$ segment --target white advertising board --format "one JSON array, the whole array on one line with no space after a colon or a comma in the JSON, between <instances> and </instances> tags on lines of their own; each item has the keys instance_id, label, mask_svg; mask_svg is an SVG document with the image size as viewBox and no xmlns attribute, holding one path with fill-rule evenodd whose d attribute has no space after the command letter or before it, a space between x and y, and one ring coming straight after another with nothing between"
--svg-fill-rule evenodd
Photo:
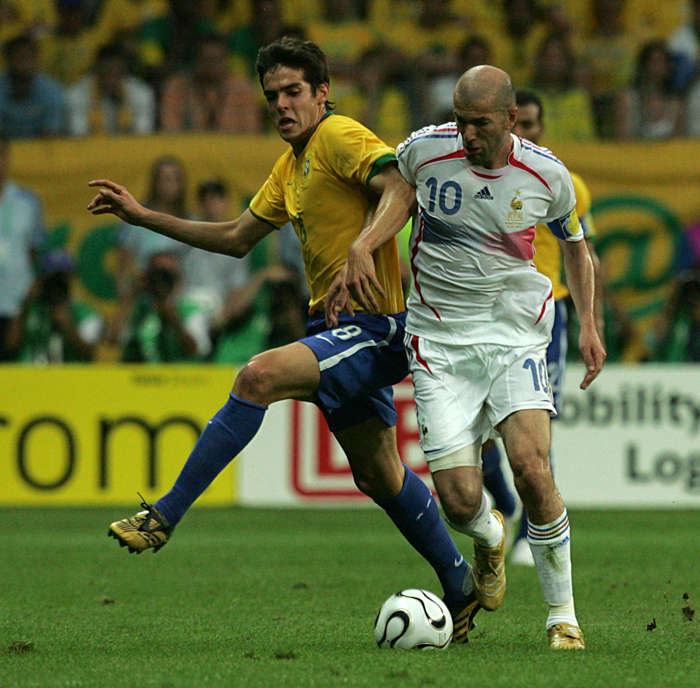
<instances>
[{"instance_id":1,"label":"white advertising board","mask_svg":"<svg viewBox=\"0 0 700 688\"><path fill-rule=\"evenodd\" d=\"M606 366L598 380L585 392L577 388L583 373L580 366L569 366L560 417L553 425L553 449L555 478L565 500L570 506L635 507L700 507L700 365L647 364L634 366Z\"/></svg>"},{"instance_id":2,"label":"white advertising board","mask_svg":"<svg viewBox=\"0 0 700 688\"><path fill-rule=\"evenodd\" d=\"M588 391L578 389L583 367L569 366L561 415L553 425L553 451L556 481L568 506L603 508L626 507L650 508L700 507L700 365L608 365ZM271 405L261 430L240 459L239 502L248 505L278 505L371 504L354 486L347 462L315 406L297 402L285 402ZM424 477L428 476L419 443L410 381L395 387L395 397L399 418L397 433L402 460Z\"/></svg>"}]
</instances>

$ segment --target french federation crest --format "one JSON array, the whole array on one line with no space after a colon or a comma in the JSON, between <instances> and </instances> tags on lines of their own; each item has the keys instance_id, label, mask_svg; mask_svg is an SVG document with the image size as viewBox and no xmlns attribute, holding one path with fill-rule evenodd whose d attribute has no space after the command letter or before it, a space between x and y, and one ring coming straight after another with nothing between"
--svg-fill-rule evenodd
<instances>
[{"instance_id":1,"label":"french federation crest","mask_svg":"<svg viewBox=\"0 0 700 688\"><path fill-rule=\"evenodd\" d=\"M521 190L515 190L515 195L509 204L511 209L508 213L506 221L506 227L509 229L521 229L523 224L523 203L520 198Z\"/></svg>"}]
</instances>

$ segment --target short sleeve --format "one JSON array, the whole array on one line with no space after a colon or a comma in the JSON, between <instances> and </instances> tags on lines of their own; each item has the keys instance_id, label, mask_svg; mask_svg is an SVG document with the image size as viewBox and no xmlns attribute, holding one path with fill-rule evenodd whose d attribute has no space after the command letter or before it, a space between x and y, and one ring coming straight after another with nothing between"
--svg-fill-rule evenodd
<instances>
[{"instance_id":1,"label":"short sleeve","mask_svg":"<svg viewBox=\"0 0 700 688\"><path fill-rule=\"evenodd\" d=\"M334 169L341 177L366 186L372 178L384 165L396 161L395 151L364 126L349 118L335 115L330 127L325 127L323 131L325 135L323 143L327 150L328 158L333 161Z\"/></svg>"},{"instance_id":2,"label":"short sleeve","mask_svg":"<svg viewBox=\"0 0 700 688\"><path fill-rule=\"evenodd\" d=\"M284 156L278 160L268 179L250 202L249 209L253 215L259 219L279 229L292 219L287 212L281 175Z\"/></svg>"},{"instance_id":3,"label":"short sleeve","mask_svg":"<svg viewBox=\"0 0 700 688\"><path fill-rule=\"evenodd\" d=\"M418 132L415 132L397 147L397 155L399 170L404 178L412 185L416 187L415 170L415 155L416 149L414 144L414 138Z\"/></svg>"},{"instance_id":4,"label":"short sleeve","mask_svg":"<svg viewBox=\"0 0 700 688\"><path fill-rule=\"evenodd\" d=\"M567 241L576 242L584 238L583 230L576 209L576 196L571 176L563 165L552 186L553 199L545 222L556 237Z\"/></svg>"}]
</instances>

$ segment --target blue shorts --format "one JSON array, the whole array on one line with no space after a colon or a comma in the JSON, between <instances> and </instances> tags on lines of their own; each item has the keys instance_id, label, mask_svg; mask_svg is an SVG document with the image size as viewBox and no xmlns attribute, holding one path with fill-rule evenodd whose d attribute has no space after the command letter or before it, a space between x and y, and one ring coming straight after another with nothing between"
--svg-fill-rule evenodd
<instances>
[{"instance_id":1,"label":"blue shorts","mask_svg":"<svg viewBox=\"0 0 700 688\"><path fill-rule=\"evenodd\" d=\"M563 386L568 344L568 333L567 329L568 319L567 309L564 299L555 301L554 310L554 322L552 330L552 339L546 351L548 374L552 391L555 409L559 414Z\"/></svg>"},{"instance_id":2,"label":"blue shorts","mask_svg":"<svg viewBox=\"0 0 700 688\"><path fill-rule=\"evenodd\" d=\"M332 432L340 431L377 416L388 426L396 426L397 415L393 400L393 385L403 380L408 374L408 359L403 343L406 312L389 315L356 314L355 318L341 312L337 328L327 329L323 314L312 314L307 324L307 336L299 341L310 347L318 359L321 373L317 404L322 411Z\"/></svg>"}]
</instances>

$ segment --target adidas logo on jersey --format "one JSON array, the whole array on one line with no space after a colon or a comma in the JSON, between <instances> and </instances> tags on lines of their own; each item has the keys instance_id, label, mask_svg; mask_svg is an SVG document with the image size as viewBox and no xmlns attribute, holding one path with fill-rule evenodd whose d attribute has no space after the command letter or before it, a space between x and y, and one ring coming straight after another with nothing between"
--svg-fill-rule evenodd
<instances>
[{"instance_id":1,"label":"adidas logo on jersey","mask_svg":"<svg viewBox=\"0 0 700 688\"><path fill-rule=\"evenodd\" d=\"M484 200L494 200L494 198L489 190L488 186L484 186L479 192L475 194L474 198Z\"/></svg>"}]
</instances>

